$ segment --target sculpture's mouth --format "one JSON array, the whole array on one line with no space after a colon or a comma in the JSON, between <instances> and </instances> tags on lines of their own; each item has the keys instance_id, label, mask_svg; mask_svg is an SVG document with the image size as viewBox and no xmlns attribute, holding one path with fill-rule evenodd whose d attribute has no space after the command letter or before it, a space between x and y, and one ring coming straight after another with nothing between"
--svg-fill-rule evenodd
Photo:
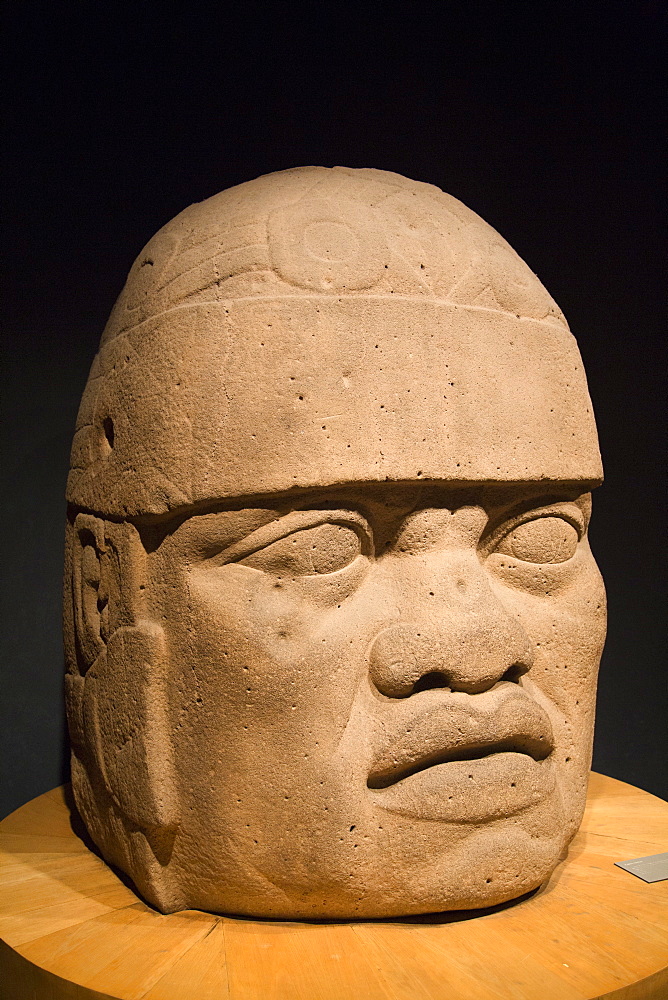
<instances>
[{"instance_id":1,"label":"sculpture's mouth","mask_svg":"<svg viewBox=\"0 0 668 1000\"><path fill-rule=\"evenodd\" d=\"M537 761L544 760L553 750L552 742L526 734L518 734L512 737L490 742L474 742L467 746L460 745L456 748L436 750L414 761L399 762L394 766L371 771L367 780L367 787L374 789L386 788L406 778L437 765L449 763L479 760L501 753L514 753L523 754Z\"/></svg>"},{"instance_id":2,"label":"sculpture's mouth","mask_svg":"<svg viewBox=\"0 0 668 1000\"><path fill-rule=\"evenodd\" d=\"M488 691L476 695L442 690L430 690L412 696L399 706L396 702L379 716L378 741L381 745L371 761L367 781L368 789L385 789L429 769L452 764L452 774L457 763L478 761L486 773L499 755L512 755L520 767L545 761L554 749L554 739L550 720L545 710L524 690L514 683L501 682Z\"/></svg>"}]
</instances>

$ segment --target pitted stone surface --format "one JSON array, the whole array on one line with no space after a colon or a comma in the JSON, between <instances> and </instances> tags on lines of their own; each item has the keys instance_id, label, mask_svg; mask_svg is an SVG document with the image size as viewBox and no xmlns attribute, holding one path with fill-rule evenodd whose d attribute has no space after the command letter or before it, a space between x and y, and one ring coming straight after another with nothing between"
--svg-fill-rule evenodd
<instances>
[{"instance_id":1,"label":"pitted stone surface","mask_svg":"<svg viewBox=\"0 0 668 1000\"><path fill-rule=\"evenodd\" d=\"M605 592L587 543L591 490L602 478L593 416L578 348L558 308L533 273L498 234L456 200L433 187L382 171L308 167L260 177L186 209L154 237L136 260L104 333L83 398L72 449L65 582L66 681L76 801L91 834L108 859L130 874L149 901L166 912L188 907L285 918L383 916L492 905L530 891L548 877L580 822L590 761L596 674L605 632Z\"/></svg>"},{"instance_id":2,"label":"pitted stone surface","mask_svg":"<svg viewBox=\"0 0 668 1000\"><path fill-rule=\"evenodd\" d=\"M403 481L417 477L480 480L532 478L601 478L594 426L578 351L561 312L536 277L499 235L458 201L433 187L380 171L311 167L262 177L190 207L160 231L137 258L103 335L77 420L67 496L77 506L119 517L166 510L214 499L363 479ZM487 420L488 399L496 397L496 420ZM525 368L523 383L513 377L518 365ZM360 427L360 409L368 426Z\"/></svg>"}]
</instances>

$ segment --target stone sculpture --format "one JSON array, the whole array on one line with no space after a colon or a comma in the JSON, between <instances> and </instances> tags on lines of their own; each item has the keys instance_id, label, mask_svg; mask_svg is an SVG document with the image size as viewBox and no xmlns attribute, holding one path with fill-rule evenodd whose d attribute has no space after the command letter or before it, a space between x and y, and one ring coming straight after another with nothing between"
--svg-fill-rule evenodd
<instances>
[{"instance_id":1,"label":"stone sculpture","mask_svg":"<svg viewBox=\"0 0 668 1000\"><path fill-rule=\"evenodd\" d=\"M66 678L74 795L81 815L105 858L129 874L145 898L165 913L188 907L286 919L375 917L488 906L520 896L548 879L581 821L591 752L596 674L605 633L605 592L587 542L591 490L602 478L594 420L579 352L562 314L533 273L498 234L461 203L432 186L379 170L307 167L260 177L186 209L154 237L137 259L105 329L82 401L72 452L65 585Z\"/></svg>"}]
</instances>

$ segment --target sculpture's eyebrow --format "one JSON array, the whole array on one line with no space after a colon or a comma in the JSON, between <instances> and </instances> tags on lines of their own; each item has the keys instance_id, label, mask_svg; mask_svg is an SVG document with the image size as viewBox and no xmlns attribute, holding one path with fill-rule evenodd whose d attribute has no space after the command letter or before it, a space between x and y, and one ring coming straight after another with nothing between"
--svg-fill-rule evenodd
<instances>
[{"instance_id":1,"label":"sculpture's eyebrow","mask_svg":"<svg viewBox=\"0 0 668 1000\"><path fill-rule=\"evenodd\" d=\"M541 489L535 493L503 497L500 493L496 495L493 502L487 504L491 530L498 524L536 512L554 507L572 508L573 516L579 521L583 521L585 531L588 526L591 513L591 494L579 484L573 489L557 489L546 491L543 484Z\"/></svg>"},{"instance_id":2,"label":"sculpture's eyebrow","mask_svg":"<svg viewBox=\"0 0 668 1000\"><path fill-rule=\"evenodd\" d=\"M282 493L254 494L208 501L172 510L168 514L143 516L132 520L140 532L146 551L153 551L169 536L175 534L181 526L202 516L220 514L262 518L269 521L295 510L349 508L358 510L371 519L382 510L399 515L424 506L449 506L453 500L460 505L470 503L479 504L488 509L513 506L525 502L531 505L562 500L575 500L598 485L599 481L555 481L535 480L502 482L437 480L382 482L368 480L293 490ZM247 533L241 526L235 530L238 538Z\"/></svg>"},{"instance_id":3,"label":"sculpture's eyebrow","mask_svg":"<svg viewBox=\"0 0 668 1000\"><path fill-rule=\"evenodd\" d=\"M319 508L310 508L292 511L252 531L247 535L224 548L211 559L217 565L224 565L246 557L274 542L298 531L326 523L358 528L366 542L366 550L371 551L373 544L370 528L365 518L355 510L335 510Z\"/></svg>"}]
</instances>

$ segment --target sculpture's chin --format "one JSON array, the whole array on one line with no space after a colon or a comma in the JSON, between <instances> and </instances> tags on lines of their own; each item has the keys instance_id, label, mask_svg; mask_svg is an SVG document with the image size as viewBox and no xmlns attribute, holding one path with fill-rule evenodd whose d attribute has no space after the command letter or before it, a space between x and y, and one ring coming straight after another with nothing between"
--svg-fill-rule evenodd
<instances>
[{"instance_id":1,"label":"sculpture's chin","mask_svg":"<svg viewBox=\"0 0 668 1000\"><path fill-rule=\"evenodd\" d=\"M392 870L379 864L373 876L370 869L352 873L343 870L324 884L295 888L299 881L294 872L283 872L285 892L279 883L265 881L260 885L255 871L244 886L238 871L235 886L224 874L216 885L183 882L184 896L180 907L244 916L291 920L316 919L372 919L487 908L517 899L536 889L548 880L563 855L563 837L542 840L534 838L517 828L478 831L458 850L429 862L426 856L421 866L397 864Z\"/></svg>"},{"instance_id":2,"label":"sculpture's chin","mask_svg":"<svg viewBox=\"0 0 668 1000\"><path fill-rule=\"evenodd\" d=\"M451 889L440 893L432 889L431 893L417 896L408 887L403 896L375 894L367 898L337 900L329 896L316 896L300 901L271 902L267 896L243 899L239 897L231 899L206 896L201 900L190 900L184 905L166 909L153 900L148 900L165 913L184 908L251 918L264 918L282 920L344 920L377 919L484 909L522 899L549 879L556 862L543 874L539 875L534 871L518 878L514 885L480 887L476 894L458 892Z\"/></svg>"}]
</instances>

